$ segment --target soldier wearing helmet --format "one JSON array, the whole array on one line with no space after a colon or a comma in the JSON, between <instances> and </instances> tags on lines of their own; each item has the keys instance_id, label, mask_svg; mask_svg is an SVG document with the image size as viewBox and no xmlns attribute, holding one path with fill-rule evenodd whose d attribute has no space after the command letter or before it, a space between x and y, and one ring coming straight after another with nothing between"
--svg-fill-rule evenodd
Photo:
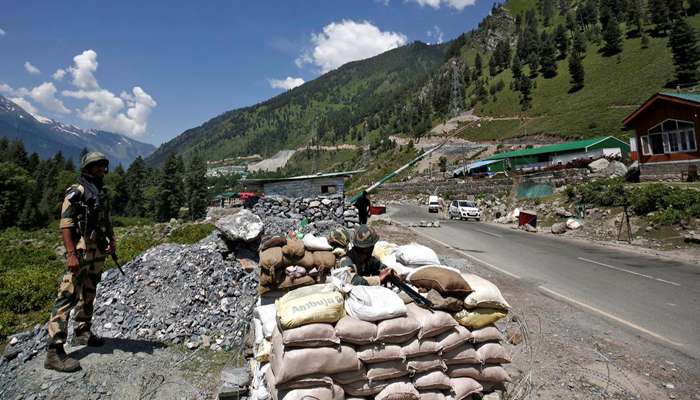
<instances>
[{"instance_id":1,"label":"soldier wearing helmet","mask_svg":"<svg viewBox=\"0 0 700 400\"><path fill-rule=\"evenodd\" d=\"M379 238L375 230L367 225L360 225L355 231L352 241L353 246L339 262L339 267L350 267L354 274L351 283L355 285L380 285L393 271L380 262L377 258L372 255L375 245Z\"/></svg>"},{"instance_id":2,"label":"soldier wearing helmet","mask_svg":"<svg viewBox=\"0 0 700 400\"><path fill-rule=\"evenodd\" d=\"M76 184L71 185L66 191L61 211L60 229L67 256L66 265L67 269L61 281L48 326L48 348L44 368L67 372L72 372L81 369L79 361L67 355L63 347L67 339L67 324L71 309L75 308L74 322L75 328L73 345L101 346L105 342L91 332L91 320L93 312L96 287L100 280L105 257L116 250L116 243L112 226L108 197L103 182L109 163L105 155L99 152L89 152L81 158L81 172Z\"/></svg>"}]
</instances>

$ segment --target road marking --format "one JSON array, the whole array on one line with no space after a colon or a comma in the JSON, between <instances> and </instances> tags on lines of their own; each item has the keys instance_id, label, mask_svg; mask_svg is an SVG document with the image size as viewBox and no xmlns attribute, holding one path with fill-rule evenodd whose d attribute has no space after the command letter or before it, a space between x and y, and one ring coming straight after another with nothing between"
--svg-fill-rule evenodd
<instances>
[{"instance_id":1,"label":"road marking","mask_svg":"<svg viewBox=\"0 0 700 400\"><path fill-rule=\"evenodd\" d=\"M680 287L681 285L678 283L670 281L644 274L629 270L617 267L607 264L585 258L581 257L577 257L579 260L591 263L608 268L621 272L625 272L631 274L654 280L665 283Z\"/></svg>"},{"instance_id":2,"label":"road marking","mask_svg":"<svg viewBox=\"0 0 700 400\"><path fill-rule=\"evenodd\" d=\"M676 342L660 334L651 331L636 324L597 308L579 301L557 292L543 286L539 286L538 289L550 295L559 299L581 307L612 320L657 339L679 347L684 347L683 343Z\"/></svg>"},{"instance_id":3,"label":"road marking","mask_svg":"<svg viewBox=\"0 0 700 400\"><path fill-rule=\"evenodd\" d=\"M502 238L502 235L498 234L497 234L480 229L476 228L474 228L474 230L490 235L495 237Z\"/></svg>"},{"instance_id":4,"label":"road marking","mask_svg":"<svg viewBox=\"0 0 700 400\"><path fill-rule=\"evenodd\" d=\"M453 246L441 241L413 228L407 227L411 230L417 234L435 242L460 254L468 258L478 262L506 275L519 280L522 278L515 274L489 263L474 256L464 252L458 249Z\"/></svg>"}]
</instances>

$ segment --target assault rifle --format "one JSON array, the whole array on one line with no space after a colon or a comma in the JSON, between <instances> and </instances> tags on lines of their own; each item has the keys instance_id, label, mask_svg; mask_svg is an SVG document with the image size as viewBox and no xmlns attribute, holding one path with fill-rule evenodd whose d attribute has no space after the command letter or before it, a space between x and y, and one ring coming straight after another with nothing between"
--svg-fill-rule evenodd
<instances>
[{"instance_id":1,"label":"assault rifle","mask_svg":"<svg viewBox=\"0 0 700 400\"><path fill-rule=\"evenodd\" d=\"M423 296L401 280L401 278L393 273L387 275L385 279L382 283L390 283L405 293L416 303L432 311L434 306L432 302Z\"/></svg>"}]
</instances>

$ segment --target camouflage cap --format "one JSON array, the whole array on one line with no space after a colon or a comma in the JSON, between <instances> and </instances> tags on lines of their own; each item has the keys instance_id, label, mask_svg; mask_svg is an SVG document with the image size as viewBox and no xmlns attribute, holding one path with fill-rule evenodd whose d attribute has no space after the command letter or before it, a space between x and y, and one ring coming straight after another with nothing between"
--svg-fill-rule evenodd
<instances>
[{"instance_id":1,"label":"camouflage cap","mask_svg":"<svg viewBox=\"0 0 700 400\"><path fill-rule=\"evenodd\" d=\"M350 241L350 234L346 228L340 226L331 231L328 237L328 243L335 247L347 248Z\"/></svg>"},{"instance_id":2,"label":"camouflage cap","mask_svg":"<svg viewBox=\"0 0 700 400\"><path fill-rule=\"evenodd\" d=\"M109 165L109 161L103 153L99 152L89 152L82 156L81 163L81 170L85 170L90 164L97 162L103 161Z\"/></svg>"},{"instance_id":3,"label":"camouflage cap","mask_svg":"<svg viewBox=\"0 0 700 400\"><path fill-rule=\"evenodd\" d=\"M353 241L353 246L360 248L368 248L374 246L378 240L378 235L375 230L367 225L361 225L356 229Z\"/></svg>"}]
</instances>

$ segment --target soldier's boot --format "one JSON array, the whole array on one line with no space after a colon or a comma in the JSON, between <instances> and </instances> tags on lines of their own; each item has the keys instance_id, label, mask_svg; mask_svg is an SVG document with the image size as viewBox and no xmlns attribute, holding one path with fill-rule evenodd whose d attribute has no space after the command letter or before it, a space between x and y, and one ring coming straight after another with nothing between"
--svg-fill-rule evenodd
<instances>
[{"instance_id":1,"label":"soldier's boot","mask_svg":"<svg viewBox=\"0 0 700 400\"><path fill-rule=\"evenodd\" d=\"M62 343L61 345L52 345L47 348L47 353L44 365L45 369L50 369L62 372L74 372L80 370L81 366L79 361L67 355L64 350Z\"/></svg>"},{"instance_id":2,"label":"soldier's boot","mask_svg":"<svg viewBox=\"0 0 700 400\"><path fill-rule=\"evenodd\" d=\"M72 346L82 346L86 345L90 347L98 347L103 346L105 342L104 339L94 334L88 329L82 331L76 331L72 341Z\"/></svg>"}]
</instances>

